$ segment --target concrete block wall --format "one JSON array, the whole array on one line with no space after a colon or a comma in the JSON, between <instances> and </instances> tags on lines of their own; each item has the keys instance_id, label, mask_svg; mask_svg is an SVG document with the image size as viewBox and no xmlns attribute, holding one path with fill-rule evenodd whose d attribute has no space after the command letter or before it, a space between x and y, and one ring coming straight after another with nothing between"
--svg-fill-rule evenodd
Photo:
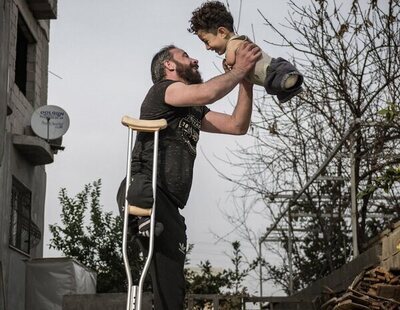
<instances>
[{"instance_id":1,"label":"concrete block wall","mask_svg":"<svg viewBox=\"0 0 400 310\"><path fill-rule=\"evenodd\" d=\"M368 267L381 265L382 266L389 270L392 269L400 270L400 222L399 222L392 225L391 229L387 229L374 239L369 248L352 261L325 277L316 281L307 288L293 295L293 297L310 300L322 294L325 286L336 292L345 291L350 285L358 274ZM281 303L274 306L274 310L289 309L288 304ZM305 307L300 309L304 310L313 309Z\"/></svg>"},{"instance_id":2,"label":"concrete block wall","mask_svg":"<svg viewBox=\"0 0 400 310\"><path fill-rule=\"evenodd\" d=\"M39 228L42 233L44 229L44 217L46 182L46 175L45 166L33 166L28 158L14 147L12 136L16 134L21 135L26 134L29 127L33 111L39 107L47 104L48 60L49 33L50 25L49 20L39 20L35 18L28 4L28 0L0 0L1 19L0 23L1 55L0 90L0 103L4 111L8 105L12 110L12 114L4 117L5 122L1 121L0 140L1 145L0 154L0 236L0 263L2 267L4 290L6 309L19 310L25 310L25 259L43 257L43 241L31 249L29 255L10 246L9 241L10 233L12 177L16 177L32 193L31 206L31 219ZM28 48L27 61L27 83L26 96L21 92L15 82L15 68L18 21L19 15L24 20L31 43Z\"/></svg>"},{"instance_id":3,"label":"concrete block wall","mask_svg":"<svg viewBox=\"0 0 400 310\"><path fill-rule=\"evenodd\" d=\"M293 296L301 298L308 297L313 298L321 294L325 287L329 287L333 291L339 292L347 289L357 275L363 271L367 267L374 265L378 265L380 262L380 258L382 250L381 245L378 243L373 246L369 249L361 254L353 260L333 272L329 275L316 281L311 285Z\"/></svg>"},{"instance_id":4,"label":"concrete block wall","mask_svg":"<svg viewBox=\"0 0 400 310\"><path fill-rule=\"evenodd\" d=\"M381 235L382 250L381 265L389 270L392 269L400 270L400 221L399 223L394 224L391 229L385 230Z\"/></svg>"},{"instance_id":5,"label":"concrete block wall","mask_svg":"<svg viewBox=\"0 0 400 310\"><path fill-rule=\"evenodd\" d=\"M77 295L65 295L63 299L63 305L62 310L126 310L127 295L124 293L112 293L108 294L99 294ZM143 293L143 301L142 310L152 310L151 301L152 297L151 293Z\"/></svg>"},{"instance_id":6,"label":"concrete block wall","mask_svg":"<svg viewBox=\"0 0 400 310\"><path fill-rule=\"evenodd\" d=\"M10 20L9 64L8 65L9 79L10 105L13 110L13 114L9 118L9 132L20 134L24 134L24 128L30 125L30 118L34 110L43 105L47 104L48 61L49 27L49 21L39 21L35 19L26 2L22 0L14 0L11 7ZM27 83L26 96L19 90L18 86L14 84L15 77L16 45L17 40L18 18L20 14L25 22L34 42L28 46L27 65Z\"/></svg>"}]
</instances>

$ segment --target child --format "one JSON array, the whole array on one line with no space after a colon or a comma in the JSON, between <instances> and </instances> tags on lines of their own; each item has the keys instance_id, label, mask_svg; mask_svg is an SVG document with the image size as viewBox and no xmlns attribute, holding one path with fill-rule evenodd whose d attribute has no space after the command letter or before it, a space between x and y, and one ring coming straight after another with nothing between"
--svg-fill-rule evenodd
<instances>
[{"instance_id":1,"label":"child","mask_svg":"<svg viewBox=\"0 0 400 310\"><path fill-rule=\"evenodd\" d=\"M190 27L188 31L197 35L199 39L205 43L207 50L213 50L219 55L225 54L225 58L223 64L225 70L229 70L235 64L235 56L236 50L244 40L250 41L246 36L240 35L235 35L233 27L233 17L227 10L223 3L216 1L208 1L192 12L192 16L190 20ZM280 103L286 102L303 91L301 86L303 82L303 77L295 67L283 58L273 58L263 52L262 57L256 64L253 72L247 77L252 83L263 86L269 95L276 95Z\"/></svg>"}]
</instances>

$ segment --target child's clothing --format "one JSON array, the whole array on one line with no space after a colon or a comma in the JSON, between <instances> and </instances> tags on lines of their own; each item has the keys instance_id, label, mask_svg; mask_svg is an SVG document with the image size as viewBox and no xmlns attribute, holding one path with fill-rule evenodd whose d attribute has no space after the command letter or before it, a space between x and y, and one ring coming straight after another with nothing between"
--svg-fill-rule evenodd
<instances>
[{"instance_id":1,"label":"child's clothing","mask_svg":"<svg viewBox=\"0 0 400 310\"><path fill-rule=\"evenodd\" d=\"M257 85L263 86L269 95L276 95L280 103L284 103L296 95L303 91L301 86L303 82L303 75L290 63L282 58L273 58L263 51L262 52L262 58L256 62L254 71L248 75L248 80ZM296 83L293 87L287 88L284 87L286 81L291 75L296 75L298 78ZM243 40L250 41L246 35L235 35L230 38L228 42L232 40Z\"/></svg>"}]
</instances>

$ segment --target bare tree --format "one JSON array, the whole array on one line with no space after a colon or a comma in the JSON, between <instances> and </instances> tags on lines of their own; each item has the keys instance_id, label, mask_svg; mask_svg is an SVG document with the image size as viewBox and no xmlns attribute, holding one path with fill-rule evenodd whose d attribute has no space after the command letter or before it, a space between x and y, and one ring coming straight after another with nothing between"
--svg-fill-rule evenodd
<instances>
[{"instance_id":1,"label":"bare tree","mask_svg":"<svg viewBox=\"0 0 400 310\"><path fill-rule=\"evenodd\" d=\"M229 163L244 170L240 177L223 176L235 184L234 193L240 192L243 197L253 196L258 212L274 223L278 218L283 248L289 252L289 241L295 241L292 258L294 281L289 283L277 278L289 272L289 261L285 261L279 266L265 264L269 274L276 275L275 280L288 291L299 289L339 267L353 257L350 232L351 198L350 180L353 175L354 187L357 191L357 234L360 251L366 247L369 239L389 225L387 214L394 220L399 218L398 204L399 190L395 183L400 174L395 168L400 162L399 136L400 130L396 115L400 91L400 8L399 0L375 1L313 1L303 7L293 0L289 2L290 14L284 25L274 26L263 13L263 7L258 10L267 27L276 32L281 39L279 43L265 41L270 44L290 48L294 51L293 61L305 76L305 90L300 97L280 105L263 92L255 101L255 109L250 134L255 139L252 147L239 148L233 152L235 157ZM302 196L295 197L314 175L340 142L343 146L321 172L318 179L307 187ZM245 233L252 244L256 243L247 225L231 216L230 220L240 233ZM285 34L289 31L296 34L296 39L292 40ZM388 183L376 181L387 180L388 171L391 177ZM289 227L293 234L289 240ZM238 217L243 219L244 210Z\"/></svg>"}]
</instances>

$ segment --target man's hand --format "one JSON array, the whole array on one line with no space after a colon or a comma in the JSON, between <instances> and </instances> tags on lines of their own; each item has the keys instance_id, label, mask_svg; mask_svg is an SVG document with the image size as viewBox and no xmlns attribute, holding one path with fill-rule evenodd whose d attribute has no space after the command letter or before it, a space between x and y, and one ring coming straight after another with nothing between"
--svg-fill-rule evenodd
<instances>
[{"instance_id":1,"label":"man's hand","mask_svg":"<svg viewBox=\"0 0 400 310\"><path fill-rule=\"evenodd\" d=\"M222 66L224 70L225 73L230 71L231 69L231 67L227 65L227 63L225 57L222 62Z\"/></svg>"},{"instance_id":2,"label":"man's hand","mask_svg":"<svg viewBox=\"0 0 400 310\"><path fill-rule=\"evenodd\" d=\"M258 59L260 59L261 55L261 50L258 46L253 43L252 43L245 41L239 47L236 51L236 60L232 70L236 70L241 71L247 73L254 68L254 66Z\"/></svg>"}]
</instances>

